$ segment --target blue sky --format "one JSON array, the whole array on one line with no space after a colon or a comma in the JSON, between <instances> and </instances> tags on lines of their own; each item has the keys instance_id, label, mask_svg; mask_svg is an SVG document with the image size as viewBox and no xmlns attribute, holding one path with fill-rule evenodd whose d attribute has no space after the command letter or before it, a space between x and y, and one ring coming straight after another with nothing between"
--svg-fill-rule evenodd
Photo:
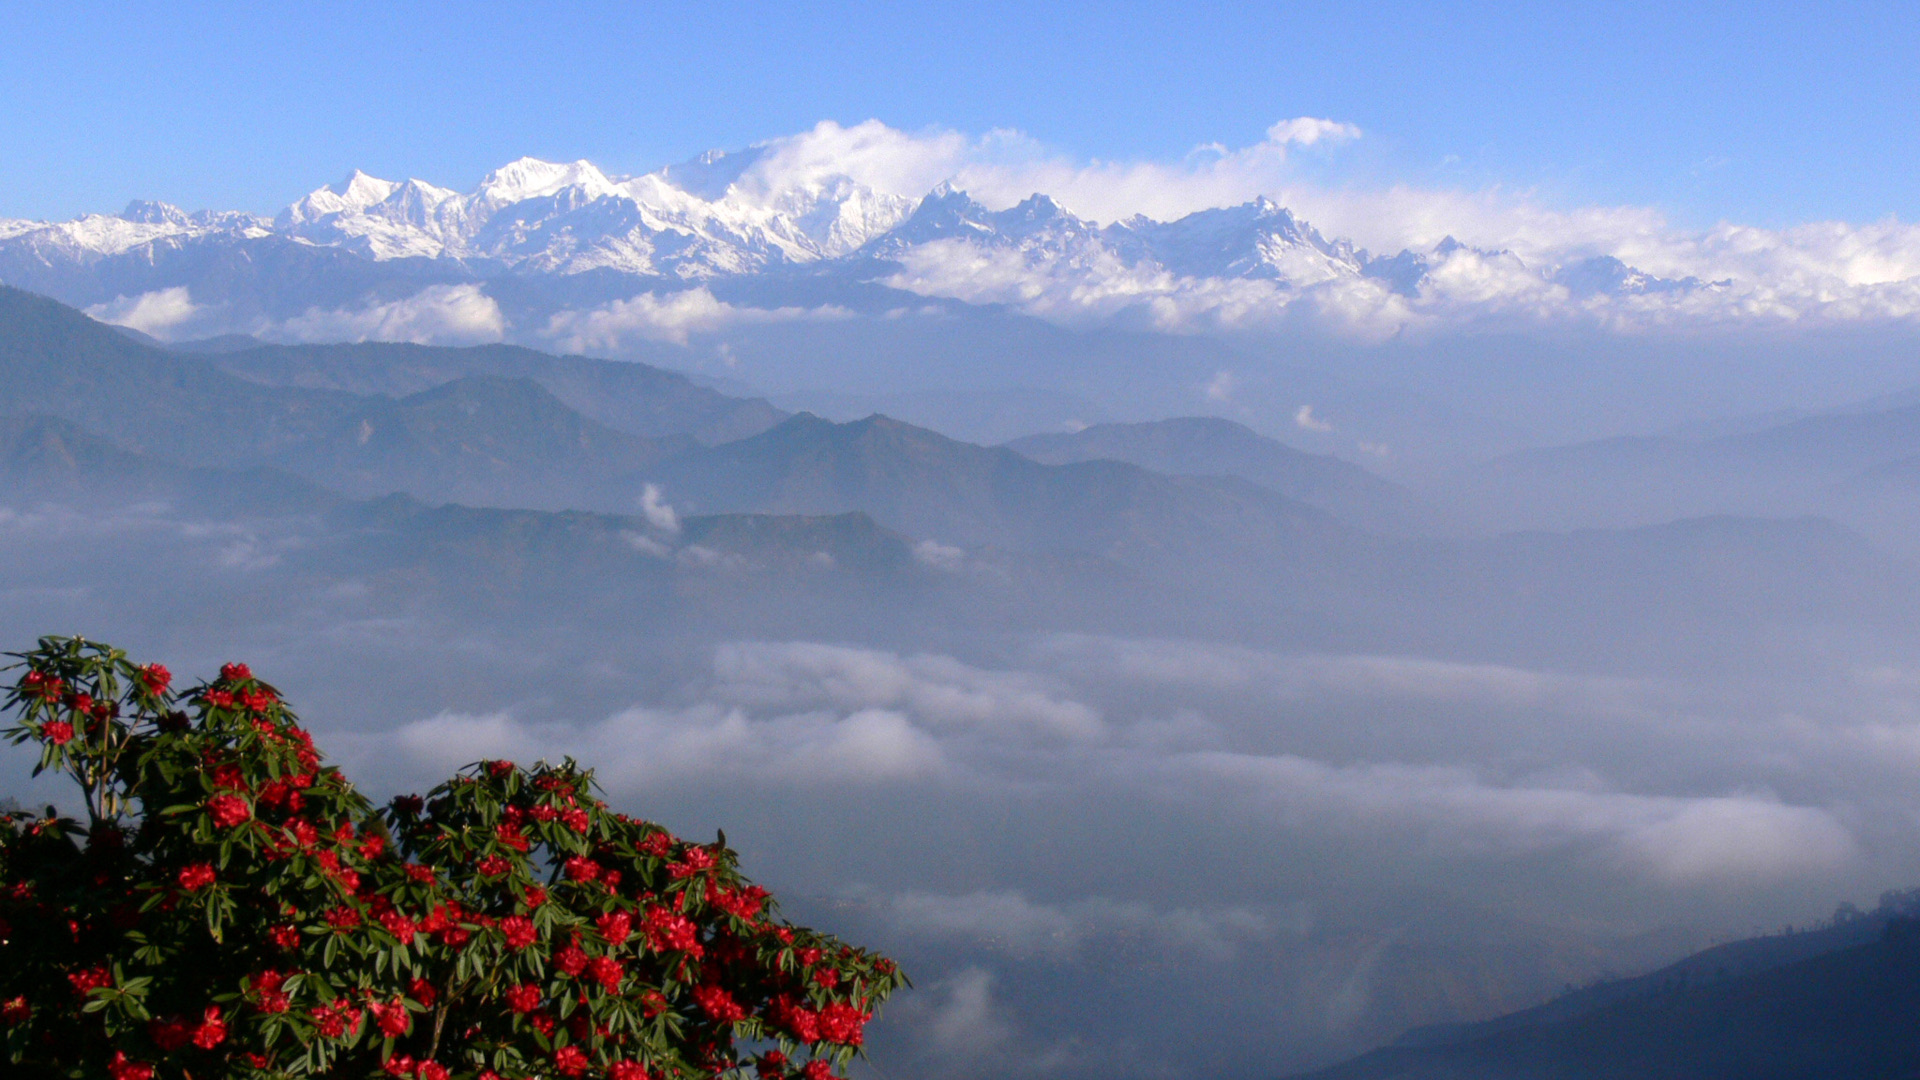
<instances>
[{"instance_id":1,"label":"blue sky","mask_svg":"<svg viewBox=\"0 0 1920 1080\"><path fill-rule=\"evenodd\" d=\"M1622 203L1657 206L1679 224L1733 220L1772 227L1819 219L1920 218L1919 47L1911 8L1897 5L1477 4L1449 5L1253 4L571 5L558 11L508 4L11 4L0 25L12 45L0 82L0 215L61 218L147 196L189 205L269 211L354 167L466 189L486 170L520 155L591 159L612 171L642 171L714 147L732 148L831 121L881 120L897 128L1017 129L1073 158L1177 160L1199 144L1251 145L1279 118L1317 115L1356 124L1367 133L1322 166L1335 184L1526 189L1548 204Z\"/></svg>"}]
</instances>

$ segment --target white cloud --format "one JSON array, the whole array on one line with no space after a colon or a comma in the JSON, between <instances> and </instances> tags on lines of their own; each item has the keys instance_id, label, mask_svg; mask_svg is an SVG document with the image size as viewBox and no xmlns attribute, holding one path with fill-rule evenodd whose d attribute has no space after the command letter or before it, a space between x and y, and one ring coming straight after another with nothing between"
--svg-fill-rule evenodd
<instances>
[{"instance_id":1,"label":"white cloud","mask_svg":"<svg viewBox=\"0 0 1920 1080\"><path fill-rule=\"evenodd\" d=\"M1098 712L1066 695L1063 688L1029 673L981 670L949 657L925 654L904 656L888 652L812 643L747 643L722 646L715 655L716 693L727 701L760 706L905 709L932 727L958 731L992 730L1028 732L1075 740L1100 739L1105 729Z\"/></svg>"},{"instance_id":2,"label":"white cloud","mask_svg":"<svg viewBox=\"0 0 1920 1080\"><path fill-rule=\"evenodd\" d=\"M445 345L478 344L501 341L508 326L499 305L476 284L431 285L410 297L385 303L370 303L357 308L324 310L313 308L262 333L266 337L296 342L387 341Z\"/></svg>"},{"instance_id":3,"label":"white cloud","mask_svg":"<svg viewBox=\"0 0 1920 1080\"><path fill-rule=\"evenodd\" d=\"M931 988L943 998L931 1016L926 1019L925 1027L934 1044L945 1054L971 1059L998 1050L1012 1039L1015 1028L993 998L991 972L969 965Z\"/></svg>"},{"instance_id":4,"label":"white cloud","mask_svg":"<svg viewBox=\"0 0 1920 1080\"><path fill-rule=\"evenodd\" d=\"M479 716L449 713L407 725L397 732L397 744L421 768L444 771L481 758L556 759L565 753L593 763L601 783L613 791L629 792L702 783L723 778L777 779L804 785L841 782L890 782L934 775L947 768L940 746L899 712L871 708L840 716L815 711L751 719L743 710L703 705L681 710L630 709L591 725L529 724L502 713Z\"/></svg>"},{"instance_id":5,"label":"white cloud","mask_svg":"<svg viewBox=\"0 0 1920 1080\"><path fill-rule=\"evenodd\" d=\"M718 332L739 324L813 320L838 320L852 317L850 311L829 305L815 308L786 307L774 309L739 307L716 298L708 289L704 287L661 294L645 293L582 311L562 311L551 317L542 337L553 347L569 353L617 354L636 340L665 341L685 345L692 335Z\"/></svg>"},{"instance_id":6,"label":"white cloud","mask_svg":"<svg viewBox=\"0 0 1920 1080\"><path fill-rule=\"evenodd\" d=\"M1302 404L1293 416L1295 425L1303 430L1320 433L1330 432L1335 429L1333 424L1315 416L1313 412L1313 407L1309 404Z\"/></svg>"},{"instance_id":7,"label":"white cloud","mask_svg":"<svg viewBox=\"0 0 1920 1080\"><path fill-rule=\"evenodd\" d=\"M1090 896L1059 904L1038 903L1016 890L983 890L955 896L911 891L886 898L881 905L899 932L925 936L959 937L1017 957L1042 954L1062 959L1107 939L1123 936L1152 943L1174 956L1202 955L1213 960L1230 959L1244 943L1271 939L1283 930L1303 930L1304 913L1290 910L1281 917L1240 905L1165 909L1141 902Z\"/></svg>"},{"instance_id":8,"label":"white cloud","mask_svg":"<svg viewBox=\"0 0 1920 1080\"><path fill-rule=\"evenodd\" d=\"M1300 279L1289 289L1266 281L1189 279L1103 257L1056 259L1043 252L992 250L954 239L909 251L895 287L974 303L1001 303L1064 323L1119 320L1171 331L1270 329L1302 322L1369 341L1404 332L1437 332L1490 318L1558 322L1616 331L1740 322L1817 323L1920 318L1920 227L1891 220L1864 225L1825 221L1774 231L1728 223L1703 231L1676 230L1656 208L1629 205L1553 207L1524 190L1330 186L1306 179L1289 159L1288 148L1333 146L1361 136L1354 125L1314 117L1275 122L1265 140L1247 147L1201 146L1179 161L1080 161L1011 130L972 136L942 129L909 134L872 121L850 127L824 122L810 131L762 144L764 155L743 177L741 190L771 193L840 176L913 199L949 180L992 209L1006 208L1036 192L1047 193L1080 216L1102 224L1141 213L1161 221L1266 195L1330 236L1348 238L1373 253L1429 252L1431 275L1414 298L1368 278ZM1613 257L1654 277L1728 283L1724 287L1579 298L1550 281L1553 270L1597 256ZM1445 255L1432 252L1448 236L1469 245Z\"/></svg>"},{"instance_id":9,"label":"white cloud","mask_svg":"<svg viewBox=\"0 0 1920 1080\"><path fill-rule=\"evenodd\" d=\"M1279 121L1267 130L1268 141L1277 144L1294 144L1309 146L1322 141L1333 143L1349 141L1361 137L1361 130L1352 124L1324 119L1302 117Z\"/></svg>"},{"instance_id":10,"label":"white cloud","mask_svg":"<svg viewBox=\"0 0 1920 1080\"><path fill-rule=\"evenodd\" d=\"M1104 223L1141 213L1163 220L1208 207L1237 204L1271 191L1292 177L1287 165L1289 147L1342 142L1361 137L1358 127L1330 120L1297 118L1281 120L1268 129L1266 140L1238 150L1214 144L1199 146L1180 163L1079 161L1015 131L1001 129L976 137L941 128L908 133L871 120L849 127L825 121L809 131L763 143L763 157L743 175L739 188L767 196L792 187L818 186L839 175L887 193L916 199L942 182L950 182L991 208L1008 208L1036 192L1046 192L1081 216Z\"/></svg>"},{"instance_id":11,"label":"white cloud","mask_svg":"<svg viewBox=\"0 0 1920 1080\"><path fill-rule=\"evenodd\" d=\"M930 539L920 541L914 545L912 551L916 561L931 568L948 572L956 572L964 568L966 554L963 549Z\"/></svg>"},{"instance_id":12,"label":"white cloud","mask_svg":"<svg viewBox=\"0 0 1920 1080\"><path fill-rule=\"evenodd\" d=\"M1469 770L1451 767L1386 764L1336 766L1298 756L1204 752L1188 756L1177 771L1187 783L1238 783L1252 797L1289 814L1309 816L1334 827L1370 824L1418 837L1452 851L1513 856L1596 846L1614 861L1677 884L1712 880L1759 882L1832 872L1851 862L1858 853L1853 837L1831 812L1821 808L1789 805L1758 795L1693 797L1657 796L1576 788L1488 784Z\"/></svg>"},{"instance_id":13,"label":"white cloud","mask_svg":"<svg viewBox=\"0 0 1920 1080\"><path fill-rule=\"evenodd\" d=\"M192 301L188 287L178 286L144 293L131 297L122 295L85 309L86 314L100 321L130 328L163 340L171 340L171 334L175 329L192 322L202 309Z\"/></svg>"},{"instance_id":14,"label":"white cloud","mask_svg":"<svg viewBox=\"0 0 1920 1080\"><path fill-rule=\"evenodd\" d=\"M656 484L648 483L644 487L641 503L642 513L652 527L670 535L678 535L680 526L678 515L671 505L665 502L660 488Z\"/></svg>"}]
</instances>

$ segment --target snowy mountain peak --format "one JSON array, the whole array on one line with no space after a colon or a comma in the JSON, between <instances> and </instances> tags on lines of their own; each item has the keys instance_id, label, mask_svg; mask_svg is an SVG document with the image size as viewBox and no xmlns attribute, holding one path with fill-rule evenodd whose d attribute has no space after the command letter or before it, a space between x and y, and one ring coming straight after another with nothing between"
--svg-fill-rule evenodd
<instances>
[{"instance_id":1,"label":"snowy mountain peak","mask_svg":"<svg viewBox=\"0 0 1920 1080\"><path fill-rule=\"evenodd\" d=\"M147 224L185 226L191 224L191 217L178 207L165 202L145 200L132 200L118 217L126 221Z\"/></svg>"},{"instance_id":2,"label":"snowy mountain peak","mask_svg":"<svg viewBox=\"0 0 1920 1080\"><path fill-rule=\"evenodd\" d=\"M568 188L580 188L589 199L615 193L615 185L595 166L584 160L567 163L552 163L529 157L524 157L488 173L481 181L477 194L487 202L499 207L533 198L548 197Z\"/></svg>"},{"instance_id":3,"label":"snowy mountain peak","mask_svg":"<svg viewBox=\"0 0 1920 1080\"><path fill-rule=\"evenodd\" d=\"M612 179L588 161L552 162L526 156L489 172L472 191L458 192L413 179L395 183L358 170L290 204L271 223L243 213L188 212L161 202L133 202L119 216L93 215L63 224L0 221L0 274L12 267L84 266L102 256L154 257L161 245L233 244L292 239L307 247L335 248L370 260L452 260L459 265L433 270L460 278L600 272L687 282L755 274L776 267L845 261L845 272L872 274L878 262L899 267L898 287L966 298L979 292L977 266L991 264L999 274L1065 283L1073 295L1107 295L1102 275L1120 275L1131 289L1187 280L1256 279L1288 293L1330 282L1365 280L1412 299L1486 271L1554 287L1575 298L1691 291L1706 286L1692 278L1660 278L1591 251L1535 273L1508 252L1480 251L1448 237L1433 248L1375 256L1323 234L1269 197L1198 211L1164 223L1139 214L1100 228L1040 191L1005 209L991 210L948 180L917 199L879 190L833 167L783 168L767 146L735 152L713 151L641 176Z\"/></svg>"}]
</instances>

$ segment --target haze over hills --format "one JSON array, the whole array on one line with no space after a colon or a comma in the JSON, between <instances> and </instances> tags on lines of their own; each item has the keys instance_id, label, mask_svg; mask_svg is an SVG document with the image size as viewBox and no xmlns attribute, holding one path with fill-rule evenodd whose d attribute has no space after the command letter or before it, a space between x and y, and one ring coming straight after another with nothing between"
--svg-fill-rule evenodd
<instances>
[{"instance_id":1,"label":"haze over hills","mask_svg":"<svg viewBox=\"0 0 1920 1080\"><path fill-rule=\"evenodd\" d=\"M1074 432L1033 435L1011 441L1005 446L1044 464L1063 464L1103 459L1127 462L1170 475L1236 476L1377 531L1400 532L1432 531L1440 524L1434 512L1421 506L1409 491L1331 455L1307 453L1261 435L1236 422L1216 417L1190 417L1128 424L1095 424Z\"/></svg>"},{"instance_id":2,"label":"haze over hills","mask_svg":"<svg viewBox=\"0 0 1920 1080\"><path fill-rule=\"evenodd\" d=\"M1190 1058L1223 1077L1334 1063L1425 1024L1471 1022L1532 1006L1605 970L1649 970L1702 943L1704 930L1832 902L1835 879L1906 873L1880 838L1897 833L1902 659L1919 639L1920 573L1846 527L1819 517L1708 516L1572 531L1436 532L1413 491L1214 417L1109 425L989 447L879 414L841 423L727 393L667 369L496 346L144 344L56 302L0 289L0 623L23 635L68 626L178 660L246 654L303 702L327 744L395 791L456 757L576 754L604 765L603 784L691 834L716 819L817 915L889 943L926 987L923 1010L875 1032L875 1050L915 1077L1016 1068L1075 1038L1118 1049L1058 1075L1157 1075ZM843 837L858 850L827 877L816 855ZM1782 765L1781 744L1799 745L1818 768Z\"/></svg>"}]
</instances>

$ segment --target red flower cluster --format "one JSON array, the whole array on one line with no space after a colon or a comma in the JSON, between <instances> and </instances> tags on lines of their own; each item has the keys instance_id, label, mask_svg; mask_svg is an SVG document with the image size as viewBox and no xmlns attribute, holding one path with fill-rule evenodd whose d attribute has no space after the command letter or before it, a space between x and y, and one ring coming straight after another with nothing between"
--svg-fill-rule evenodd
<instances>
[{"instance_id":1,"label":"red flower cluster","mask_svg":"<svg viewBox=\"0 0 1920 1080\"><path fill-rule=\"evenodd\" d=\"M731 1023L745 1018L746 1011L726 988L711 983L705 983L693 988L692 995L696 1002L707 1015L717 1023Z\"/></svg>"},{"instance_id":2,"label":"red flower cluster","mask_svg":"<svg viewBox=\"0 0 1920 1080\"><path fill-rule=\"evenodd\" d=\"M155 1019L149 1023L149 1039L163 1051L172 1052L191 1044L202 1049L212 1050L226 1040L229 1033L229 1026L223 1018L223 1010L217 1006L207 1006L198 1025L178 1017Z\"/></svg>"},{"instance_id":3,"label":"red flower cluster","mask_svg":"<svg viewBox=\"0 0 1920 1080\"><path fill-rule=\"evenodd\" d=\"M521 1014L528 1013L538 1008L543 998L543 993L537 985L522 983L509 988L503 996L509 1007L513 1012Z\"/></svg>"},{"instance_id":4,"label":"red flower cluster","mask_svg":"<svg viewBox=\"0 0 1920 1080\"><path fill-rule=\"evenodd\" d=\"M653 949L657 951L680 951L689 953L698 959L703 953L703 948L697 937L697 929L691 921L682 915L657 906L648 908L644 915L642 929Z\"/></svg>"},{"instance_id":5,"label":"red flower cluster","mask_svg":"<svg viewBox=\"0 0 1920 1080\"><path fill-rule=\"evenodd\" d=\"M177 879L180 888L188 892L195 892L210 886L216 881L216 874L211 864L202 862L189 865L178 872Z\"/></svg>"},{"instance_id":6,"label":"red flower cluster","mask_svg":"<svg viewBox=\"0 0 1920 1080\"><path fill-rule=\"evenodd\" d=\"M624 943L631 935L631 917L626 911L616 911L603 914L595 918L595 925L601 935L609 944L616 945Z\"/></svg>"},{"instance_id":7,"label":"red flower cluster","mask_svg":"<svg viewBox=\"0 0 1920 1080\"><path fill-rule=\"evenodd\" d=\"M314 1022L316 1030L325 1038L338 1039L350 1036L358 1032L362 1017L361 1011L351 1005L345 997L341 997L328 1004L309 1009L309 1016Z\"/></svg>"},{"instance_id":8,"label":"red flower cluster","mask_svg":"<svg viewBox=\"0 0 1920 1080\"><path fill-rule=\"evenodd\" d=\"M73 659L58 659L64 680L31 661L11 700L24 717L11 734L71 746L56 759L67 772L98 766L118 747L137 747L141 768L109 773L165 790L128 792L125 806L197 806L199 811L69 833L85 873L60 878L62 912L51 918L11 845L62 828L55 820L0 826L0 1034L0 1076L13 1067L133 1080L236 1069L272 1073L309 1045L330 1074L451 1080L451 1067L393 1050L424 1051L430 1025L441 1062L496 1055L472 1080L536 1074L558 1080L665 1080L648 1063L674 1061L719 1075L737 1067L770 1080L829 1080L836 1057L862 1044L872 1009L902 983L890 963L774 920L767 892L741 879L725 847L684 843L654 824L614 813L591 795L591 777L571 764L523 771L508 762L486 762L425 795L396 797L377 817L320 755L273 692L242 665L227 665L217 683L182 692L182 713L165 712L173 676L161 666L119 666L110 684ZM37 977L15 975L11 943L49 937L67 951ZM758 1020L755 1032L806 1046L791 1059L776 1052L741 1061L731 1028ZM97 910L67 899L69 884L88 879L102 895ZM116 944L126 929L162 946L136 954ZM207 1003L196 1015L146 1017L180 1001ZM96 1039L46 1038L75 1024L90 1025ZM492 972L502 981L480 997L469 975ZM625 1008L661 1021L632 1027L618 1019ZM213 956L217 963L170 967L181 955ZM141 975L166 989L143 999Z\"/></svg>"},{"instance_id":9,"label":"red flower cluster","mask_svg":"<svg viewBox=\"0 0 1920 1080\"><path fill-rule=\"evenodd\" d=\"M401 998L395 998L391 1003L370 1002L367 1008L374 1021L377 1030L385 1037L396 1037L406 1034L412 1027L412 1018Z\"/></svg>"},{"instance_id":10,"label":"red flower cluster","mask_svg":"<svg viewBox=\"0 0 1920 1080\"><path fill-rule=\"evenodd\" d=\"M499 927L503 939L509 948L516 950L523 950L534 944L538 937L537 931L532 921L525 917L516 915L500 920Z\"/></svg>"},{"instance_id":11,"label":"red flower cluster","mask_svg":"<svg viewBox=\"0 0 1920 1080\"><path fill-rule=\"evenodd\" d=\"M206 807L216 826L223 828L233 828L251 819L253 813L251 805L242 797L235 795L217 795L207 800Z\"/></svg>"},{"instance_id":12,"label":"red flower cluster","mask_svg":"<svg viewBox=\"0 0 1920 1080\"><path fill-rule=\"evenodd\" d=\"M151 1080L156 1070L152 1064L129 1060L123 1051L116 1051L114 1057L107 1067L110 1080Z\"/></svg>"},{"instance_id":13,"label":"red flower cluster","mask_svg":"<svg viewBox=\"0 0 1920 1080\"><path fill-rule=\"evenodd\" d=\"M253 976L251 980L257 1007L262 1013L271 1014L285 1013L290 1007L290 996L282 990L288 975L277 971L267 970Z\"/></svg>"}]
</instances>

